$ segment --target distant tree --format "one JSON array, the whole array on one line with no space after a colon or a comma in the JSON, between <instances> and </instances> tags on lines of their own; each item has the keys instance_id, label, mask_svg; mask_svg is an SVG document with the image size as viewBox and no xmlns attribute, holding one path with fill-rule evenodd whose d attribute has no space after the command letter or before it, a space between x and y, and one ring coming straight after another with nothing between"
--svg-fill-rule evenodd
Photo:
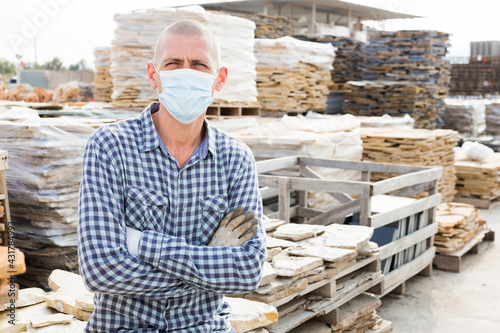
<instances>
[{"instance_id":1,"label":"distant tree","mask_svg":"<svg viewBox=\"0 0 500 333\"><path fill-rule=\"evenodd\" d=\"M69 66L69 70L78 71L89 70L89 68L88 68L85 60L83 59L78 62Z\"/></svg>"},{"instance_id":2,"label":"distant tree","mask_svg":"<svg viewBox=\"0 0 500 333\"><path fill-rule=\"evenodd\" d=\"M0 74L14 74L16 71L14 63L11 62L7 60L1 59L0 60Z\"/></svg>"},{"instance_id":3,"label":"distant tree","mask_svg":"<svg viewBox=\"0 0 500 333\"><path fill-rule=\"evenodd\" d=\"M65 70L65 66L64 68L62 61L57 57L54 57L53 59L47 62L42 65L43 69L50 70Z\"/></svg>"},{"instance_id":4,"label":"distant tree","mask_svg":"<svg viewBox=\"0 0 500 333\"><path fill-rule=\"evenodd\" d=\"M26 63L24 67L25 70L40 70L44 69L44 66L36 62L32 62L34 63Z\"/></svg>"}]
</instances>

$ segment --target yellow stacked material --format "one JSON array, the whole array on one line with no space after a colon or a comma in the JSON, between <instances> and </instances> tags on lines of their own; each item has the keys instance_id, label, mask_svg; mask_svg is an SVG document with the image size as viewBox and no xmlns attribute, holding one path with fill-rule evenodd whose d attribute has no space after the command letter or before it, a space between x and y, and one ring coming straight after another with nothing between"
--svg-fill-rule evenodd
<instances>
[{"instance_id":1,"label":"yellow stacked material","mask_svg":"<svg viewBox=\"0 0 500 333\"><path fill-rule=\"evenodd\" d=\"M343 107L343 112L361 116L381 116L385 114L392 116L403 116L406 114L410 115L415 121L415 128L424 128L433 129L437 128L437 121L444 108L443 104L438 100L441 98L435 85L423 84L411 81L380 81L350 81L346 83L346 91Z\"/></svg>"},{"instance_id":2,"label":"yellow stacked material","mask_svg":"<svg viewBox=\"0 0 500 333\"><path fill-rule=\"evenodd\" d=\"M248 103L257 102L257 92L255 80L256 74L255 66L256 60L253 53L255 22L239 17L205 11L202 7L196 6L174 8L170 7L136 10L131 12L117 14L113 17L117 25L112 43L110 72L113 79L113 105L120 107L137 106L143 106L157 99L157 91L151 88L147 75L147 63L153 60L154 46L160 33L173 22L182 19L193 19L200 22L213 32L221 47L222 66L227 67L229 73L227 83L223 90L215 94L216 101Z\"/></svg>"},{"instance_id":3,"label":"yellow stacked material","mask_svg":"<svg viewBox=\"0 0 500 333\"><path fill-rule=\"evenodd\" d=\"M111 75L110 71L111 61L111 47L103 47L101 48L97 48L94 50L96 73L95 77L94 94L94 100L101 102L111 102L111 96L113 89L113 84Z\"/></svg>"},{"instance_id":4,"label":"yellow stacked material","mask_svg":"<svg viewBox=\"0 0 500 333\"><path fill-rule=\"evenodd\" d=\"M257 79L258 99L262 106L262 110L282 112L281 116L287 112L324 111L326 107L327 97L332 83L331 78L331 71L334 58L334 48L329 44L324 44L302 41L289 37L284 37L277 39L256 39L255 44L255 55L258 61L257 66Z\"/></svg>"},{"instance_id":5,"label":"yellow stacked material","mask_svg":"<svg viewBox=\"0 0 500 333\"><path fill-rule=\"evenodd\" d=\"M438 224L438 232L435 236L434 240L434 244L438 253L451 253L459 249L474 237L478 230L485 226L485 221L481 219L478 209L471 205L463 203L450 202L448 203L442 203L436 207L436 214L435 219Z\"/></svg>"},{"instance_id":6,"label":"yellow stacked material","mask_svg":"<svg viewBox=\"0 0 500 333\"><path fill-rule=\"evenodd\" d=\"M268 15L259 13L259 14L246 15L245 17L255 22L256 26L255 34L255 38L269 38L274 39L286 36L290 36L293 34L292 23L289 18L285 16L273 15Z\"/></svg>"},{"instance_id":7,"label":"yellow stacked material","mask_svg":"<svg viewBox=\"0 0 500 333\"><path fill-rule=\"evenodd\" d=\"M454 161L454 148L458 140L456 131L450 130L429 130L423 129L401 130L394 129L388 130L384 128L361 128L361 138L363 141L363 160L372 162L402 164L421 166L439 166L443 168L443 174L439 182L439 192L441 193L443 201L447 202L452 201L456 193L455 185L456 179ZM372 173L372 181L376 181L389 178L390 174L384 174Z\"/></svg>"},{"instance_id":8,"label":"yellow stacked material","mask_svg":"<svg viewBox=\"0 0 500 333\"><path fill-rule=\"evenodd\" d=\"M500 153L496 153L483 162L466 160L459 160L455 161L456 177L457 175L456 187L458 192L457 195L461 197L485 199L494 199L500 195Z\"/></svg>"}]
</instances>

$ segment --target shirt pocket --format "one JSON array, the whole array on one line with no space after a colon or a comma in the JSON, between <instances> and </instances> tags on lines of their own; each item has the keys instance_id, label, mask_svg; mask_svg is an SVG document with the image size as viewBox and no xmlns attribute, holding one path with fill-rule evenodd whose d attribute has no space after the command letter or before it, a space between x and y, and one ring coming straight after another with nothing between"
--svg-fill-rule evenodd
<instances>
[{"instance_id":1,"label":"shirt pocket","mask_svg":"<svg viewBox=\"0 0 500 333\"><path fill-rule=\"evenodd\" d=\"M198 233L201 246L202 245L206 245L213 235L217 229L221 221L225 215L228 207L228 201L226 196L217 195L219 196L206 197L202 199L200 203L202 212L202 222Z\"/></svg>"},{"instance_id":2,"label":"shirt pocket","mask_svg":"<svg viewBox=\"0 0 500 333\"><path fill-rule=\"evenodd\" d=\"M165 227L166 221L167 210L169 202L168 197L163 193L146 188L138 187L129 187L127 194L126 223L129 226L139 230L153 230L163 232Z\"/></svg>"}]
</instances>

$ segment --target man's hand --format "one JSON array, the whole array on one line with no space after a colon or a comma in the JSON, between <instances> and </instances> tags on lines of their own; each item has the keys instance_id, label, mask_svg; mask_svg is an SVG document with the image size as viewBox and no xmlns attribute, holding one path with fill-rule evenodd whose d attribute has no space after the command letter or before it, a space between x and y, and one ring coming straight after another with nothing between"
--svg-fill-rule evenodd
<instances>
[{"instance_id":1,"label":"man's hand","mask_svg":"<svg viewBox=\"0 0 500 333\"><path fill-rule=\"evenodd\" d=\"M254 211L249 211L244 214L244 208L240 207L237 207L223 218L217 230L209 242L207 246L240 246L253 237L257 231L258 225L258 220L254 216Z\"/></svg>"}]
</instances>

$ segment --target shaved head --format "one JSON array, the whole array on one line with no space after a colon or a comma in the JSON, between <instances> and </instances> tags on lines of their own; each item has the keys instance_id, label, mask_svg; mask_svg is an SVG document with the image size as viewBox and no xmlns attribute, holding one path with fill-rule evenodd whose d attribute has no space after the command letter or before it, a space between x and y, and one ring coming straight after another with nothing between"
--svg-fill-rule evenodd
<instances>
[{"instance_id":1,"label":"shaved head","mask_svg":"<svg viewBox=\"0 0 500 333\"><path fill-rule=\"evenodd\" d=\"M158 59L162 47L166 47L164 42L167 36L171 35L194 36L205 38L210 47L211 51L210 55L213 59L218 69L221 63L221 53L219 44L216 39L214 34L208 28L198 21L190 19L184 19L173 23L163 30L159 36L155 45L154 54L154 63L156 66L161 59Z\"/></svg>"}]
</instances>

